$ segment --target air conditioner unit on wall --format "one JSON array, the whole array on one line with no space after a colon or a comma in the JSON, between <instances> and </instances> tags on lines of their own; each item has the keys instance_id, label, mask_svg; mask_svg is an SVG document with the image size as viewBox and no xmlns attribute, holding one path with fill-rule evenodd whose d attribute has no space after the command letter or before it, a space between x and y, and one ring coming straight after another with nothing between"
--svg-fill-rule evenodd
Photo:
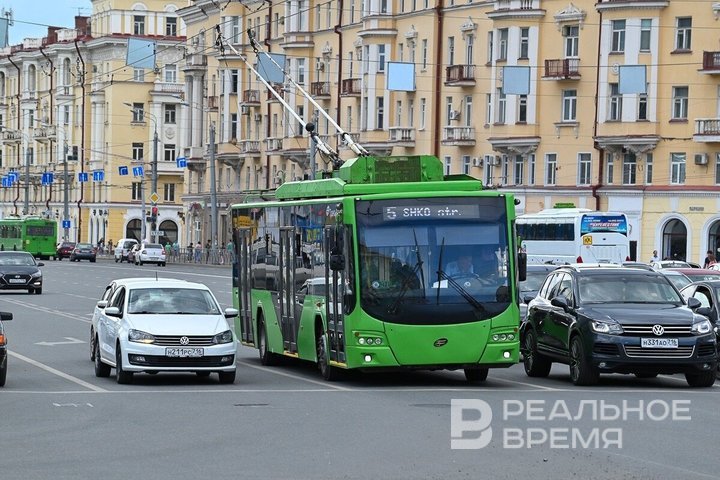
<instances>
[{"instance_id":1,"label":"air conditioner unit on wall","mask_svg":"<svg viewBox=\"0 0 720 480\"><path fill-rule=\"evenodd\" d=\"M316 70L321 71L322 71L325 69L325 65L324 62L320 61L317 61L316 64Z\"/></svg>"},{"instance_id":2,"label":"air conditioner unit on wall","mask_svg":"<svg viewBox=\"0 0 720 480\"><path fill-rule=\"evenodd\" d=\"M241 115L249 115L250 113L250 107L245 105L243 105L240 107Z\"/></svg>"},{"instance_id":3,"label":"air conditioner unit on wall","mask_svg":"<svg viewBox=\"0 0 720 480\"><path fill-rule=\"evenodd\" d=\"M694 163L697 165L707 165L708 161L708 157L707 153L698 153L694 155Z\"/></svg>"},{"instance_id":4,"label":"air conditioner unit on wall","mask_svg":"<svg viewBox=\"0 0 720 480\"><path fill-rule=\"evenodd\" d=\"M472 160L472 166L475 167L482 167L483 165L483 159L477 157L473 157Z\"/></svg>"},{"instance_id":5,"label":"air conditioner unit on wall","mask_svg":"<svg viewBox=\"0 0 720 480\"><path fill-rule=\"evenodd\" d=\"M256 122L260 122L262 119L262 115L260 113L256 113L254 116L254 121Z\"/></svg>"},{"instance_id":6,"label":"air conditioner unit on wall","mask_svg":"<svg viewBox=\"0 0 720 480\"><path fill-rule=\"evenodd\" d=\"M456 110L450 110L449 115L449 119L452 120L456 120L460 118L460 111Z\"/></svg>"}]
</instances>

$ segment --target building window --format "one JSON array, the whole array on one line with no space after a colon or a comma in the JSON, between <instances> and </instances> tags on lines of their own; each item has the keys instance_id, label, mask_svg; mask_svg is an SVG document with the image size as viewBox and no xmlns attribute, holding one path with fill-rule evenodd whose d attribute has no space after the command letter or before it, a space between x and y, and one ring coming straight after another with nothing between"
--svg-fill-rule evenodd
<instances>
[{"instance_id":1,"label":"building window","mask_svg":"<svg viewBox=\"0 0 720 480\"><path fill-rule=\"evenodd\" d=\"M648 98L647 94L638 94L638 111L637 120L648 120Z\"/></svg>"},{"instance_id":2,"label":"building window","mask_svg":"<svg viewBox=\"0 0 720 480\"><path fill-rule=\"evenodd\" d=\"M133 71L133 81L138 82L144 82L145 80L145 70L141 68L134 68Z\"/></svg>"},{"instance_id":3,"label":"building window","mask_svg":"<svg viewBox=\"0 0 720 480\"><path fill-rule=\"evenodd\" d=\"M166 83L177 83L177 66L174 64L166 64L164 68L164 75Z\"/></svg>"},{"instance_id":4,"label":"building window","mask_svg":"<svg viewBox=\"0 0 720 480\"><path fill-rule=\"evenodd\" d=\"M448 65L454 65L454 37L448 37Z\"/></svg>"},{"instance_id":5,"label":"building window","mask_svg":"<svg viewBox=\"0 0 720 480\"><path fill-rule=\"evenodd\" d=\"M133 103L132 118L132 122L135 123L139 123L144 122L144 104L142 103Z\"/></svg>"},{"instance_id":6,"label":"building window","mask_svg":"<svg viewBox=\"0 0 720 480\"><path fill-rule=\"evenodd\" d=\"M653 154L651 153L646 154L645 175L645 183L649 185L653 183Z\"/></svg>"},{"instance_id":7,"label":"building window","mask_svg":"<svg viewBox=\"0 0 720 480\"><path fill-rule=\"evenodd\" d=\"M565 50L565 58L577 58L579 55L579 26L575 25L573 26L567 26L563 27L563 31Z\"/></svg>"},{"instance_id":8,"label":"building window","mask_svg":"<svg viewBox=\"0 0 720 480\"><path fill-rule=\"evenodd\" d=\"M527 123L527 109L528 95L518 95L518 123Z\"/></svg>"},{"instance_id":9,"label":"building window","mask_svg":"<svg viewBox=\"0 0 720 480\"><path fill-rule=\"evenodd\" d=\"M625 38L626 20L614 20L611 22L612 28L612 39L611 52L615 53L619 53L624 52L625 42Z\"/></svg>"},{"instance_id":10,"label":"building window","mask_svg":"<svg viewBox=\"0 0 720 480\"><path fill-rule=\"evenodd\" d=\"M231 113L230 116L230 138L233 139L237 139L238 137L238 114L236 113Z\"/></svg>"},{"instance_id":11,"label":"building window","mask_svg":"<svg viewBox=\"0 0 720 480\"><path fill-rule=\"evenodd\" d=\"M619 92L619 83L609 83L610 92L609 101L610 102L609 109L609 115L608 120L613 121L620 121L622 117L622 96Z\"/></svg>"},{"instance_id":12,"label":"building window","mask_svg":"<svg viewBox=\"0 0 720 480\"><path fill-rule=\"evenodd\" d=\"M591 181L591 153L580 153L578 156L578 185L590 185Z\"/></svg>"},{"instance_id":13,"label":"building window","mask_svg":"<svg viewBox=\"0 0 720 480\"><path fill-rule=\"evenodd\" d=\"M164 185L164 193L163 198L165 202L174 202L175 200L175 184L171 183L167 183L165 184Z\"/></svg>"},{"instance_id":14,"label":"building window","mask_svg":"<svg viewBox=\"0 0 720 480\"><path fill-rule=\"evenodd\" d=\"M677 18L676 41L675 46L676 50L691 50L691 41L692 19L691 17L683 17Z\"/></svg>"},{"instance_id":15,"label":"building window","mask_svg":"<svg viewBox=\"0 0 720 480\"><path fill-rule=\"evenodd\" d=\"M613 154L606 154L606 183L609 185L613 184L614 180L614 159Z\"/></svg>"},{"instance_id":16,"label":"building window","mask_svg":"<svg viewBox=\"0 0 720 480\"><path fill-rule=\"evenodd\" d=\"M378 96L376 99L376 129L380 129L384 128L384 97Z\"/></svg>"},{"instance_id":17,"label":"building window","mask_svg":"<svg viewBox=\"0 0 720 480\"><path fill-rule=\"evenodd\" d=\"M514 165L514 185L523 185L524 169L524 160L522 155L516 155Z\"/></svg>"},{"instance_id":18,"label":"building window","mask_svg":"<svg viewBox=\"0 0 720 480\"><path fill-rule=\"evenodd\" d=\"M466 65L474 65L474 36L469 34L466 38Z\"/></svg>"},{"instance_id":19,"label":"building window","mask_svg":"<svg viewBox=\"0 0 720 480\"><path fill-rule=\"evenodd\" d=\"M301 58L297 60L298 74L298 79L297 83L301 85L304 85L306 81L305 76L305 58Z\"/></svg>"},{"instance_id":20,"label":"building window","mask_svg":"<svg viewBox=\"0 0 720 480\"><path fill-rule=\"evenodd\" d=\"M486 155L484 163L484 185L488 186L492 186L493 184L494 165L493 163L494 159L494 155Z\"/></svg>"},{"instance_id":21,"label":"building window","mask_svg":"<svg viewBox=\"0 0 720 480\"><path fill-rule=\"evenodd\" d=\"M493 52L494 46L494 35L493 31L489 31L488 33L487 42L487 62L488 64L492 63L494 51Z\"/></svg>"},{"instance_id":22,"label":"building window","mask_svg":"<svg viewBox=\"0 0 720 480\"><path fill-rule=\"evenodd\" d=\"M445 156L444 159L444 174L446 175L450 175L451 173L451 167L452 163L451 158L450 156Z\"/></svg>"},{"instance_id":23,"label":"building window","mask_svg":"<svg viewBox=\"0 0 720 480\"><path fill-rule=\"evenodd\" d=\"M556 181L557 155L555 154L546 154L545 159L546 168L545 175L545 185L555 185Z\"/></svg>"},{"instance_id":24,"label":"building window","mask_svg":"<svg viewBox=\"0 0 720 480\"><path fill-rule=\"evenodd\" d=\"M70 106L66 105L65 105L62 112L63 114L63 124L65 125L69 125L70 123Z\"/></svg>"},{"instance_id":25,"label":"building window","mask_svg":"<svg viewBox=\"0 0 720 480\"><path fill-rule=\"evenodd\" d=\"M535 154L530 154L528 158L528 185L530 186L535 185L536 181L536 159Z\"/></svg>"},{"instance_id":26,"label":"building window","mask_svg":"<svg viewBox=\"0 0 720 480\"><path fill-rule=\"evenodd\" d=\"M145 17L143 16L135 15L133 18L133 31L134 35L144 35L145 33Z\"/></svg>"},{"instance_id":27,"label":"building window","mask_svg":"<svg viewBox=\"0 0 720 480\"><path fill-rule=\"evenodd\" d=\"M563 93L562 116L562 122L572 122L576 121L577 107L577 90L564 90Z\"/></svg>"},{"instance_id":28,"label":"building window","mask_svg":"<svg viewBox=\"0 0 720 480\"><path fill-rule=\"evenodd\" d=\"M164 120L166 124L175 124L176 122L176 105L166 105L168 104L164 105Z\"/></svg>"},{"instance_id":29,"label":"building window","mask_svg":"<svg viewBox=\"0 0 720 480\"><path fill-rule=\"evenodd\" d=\"M166 22L165 35L174 37L177 36L177 18L175 17L168 17L167 19L166 17Z\"/></svg>"},{"instance_id":30,"label":"building window","mask_svg":"<svg viewBox=\"0 0 720 480\"><path fill-rule=\"evenodd\" d=\"M230 72L230 93L235 94L239 93L238 92L239 86L239 70L237 69L231 69Z\"/></svg>"},{"instance_id":31,"label":"building window","mask_svg":"<svg viewBox=\"0 0 720 480\"><path fill-rule=\"evenodd\" d=\"M634 153L629 152L624 154L623 161L623 166L622 181L623 185L636 185L637 163L637 159Z\"/></svg>"},{"instance_id":32,"label":"building window","mask_svg":"<svg viewBox=\"0 0 720 480\"><path fill-rule=\"evenodd\" d=\"M379 46L378 44L378 72L384 72L385 70L386 52L385 46L384 44L380 44Z\"/></svg>"},{"instance_id":33,"label":"building window","mask_svg":"<svg viewBox=\"0 0 720 480\"><path fill-rule=\"evenodd\" d=\"M423 130L426 128L426 115L427 103L426 98L421 98L420 103L420 129Z\"/></svg>"},{"instance_id":34,"label":"building window","mask_svg":"<svg viewBox=\"0 0 720 480\"><path fill-rule=\"evenodd\" d=\"M499 41L498 61L507 61L508 45L508 28L498 29Z\"/></svg>"},{"instance_id":35,"label":"building window","mask_svg":"<svg viewBox=\"0 0 720 480\"><path fill-rule=\"evenodd\" d=\"M422 69L425 70L427 69L428 61L428 40L423 38L422 43Z\"/></svg>"},{"instance_id":36,"label":"building window","mask_svg":"<svg viewBox=\"0 0 720 480\"><path fill-rule=\"evenodd\" d=\"M492 123L492 95L490 94L486 94L486 107L485 124L488 125Z\"/></svg>"},{"instance_id":37,"label":"building window","mask_svg":"<svg viewBox=\"0 0 720 480\"><path fill-rule=\"evenodd\" d=\"M132 146L132 159L135 161L142 161L144 158L144 148L143 143L133 143Z\"/></svg>"},{"instance_id":38,"label":"building window","mask_svg":"<svg viewBox=\"0 0 720 480\"><path fill-rule=\"evenodd\" d=\"M164 147L164 160L167 162L175 162L176 158L176 148L175 144L165 144Z\"/></svg>"},{"instance_id":39,"label":"building window","mask_svg":"<svg viewBox=\"0 0 720 480\"><path fill-rule=\"evenodd\" d=\"M131 195L131 199L134 200L141 200L142 196L142 186L141 182L132 182L131 187L132 188Z\"/></svg>"},{"instance_id":40,"label":"building window","mask_svg":"<svg viewBox=\"0 0 720 480\"><path fill-rule=\"evenodd\" d=\"M640 44L640 51L650 51L651 47L651 35L652 19L641 19Z\"/></svg>"},{"instance_id":41,"label":"building window","mask_svg":"<svg viewBox=\"0 0 720 480\"><path fill-rule=\"evenodd\" d=\"M498 88L497 91L498 98L498 102L497 123L500 124L504 124L506 121L506 95L502 92L502 88Z\"/></svg>"},{"instance_id":42,"label":"building window","mask_svg":"<svg viewBox=\"0 0 720 480\"><path fill-rule=\"evenodd\" d=\"M505 186L508 185L509 173L509 165L510 163L507 155L502 155L501 166L501 185Z\"/></svg>"},{"instance_id":43,"label":"building window","mask_svg":"<svg viewBox=\"0 0 720 480\"><path fill-rule=\"evenodd\" d=\"M686 168L686 153L671 153L671 184L685 184Z\"/></svg>"},{"instance_id":44,"label":"building window","mask_svg":"<svg viewBox=\"0 0 720 480\"><path fill-rule=\"evenodd\" d=\"M470 167L471 159L469 155L463 155L462 158L462 173L468 175L469 175L470 171Z\"/></svg>"},{"instance_id":45,"label":"building window","mask_svg":"<svg viewBox=\"0 0 720 480\"><path fill-rule=\"evenodd\" d=\"M521 27L520 30L520 59L527 59L529 56L529 27Z\"/></svg>"},{"instance_id":46,"label":"building window","mask_svg":"<svg viewBox=\"0 0 720 480\"><path fill-rule=\"evenodd\" d=\"M687 85L682 87L673 87L673 109L672 120L687 120L688 116L688 89Z\"/></svg>"}]
</instances>

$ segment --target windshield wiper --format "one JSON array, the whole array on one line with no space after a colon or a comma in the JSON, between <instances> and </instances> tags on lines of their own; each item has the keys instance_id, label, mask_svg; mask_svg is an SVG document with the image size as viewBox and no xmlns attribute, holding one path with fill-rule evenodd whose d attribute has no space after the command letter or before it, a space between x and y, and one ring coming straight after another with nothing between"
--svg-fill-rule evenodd
<instances>
[{"instance_id":1,"label":"windshield wiper","mask_svg":"<svg viewBox=\"0 0 720 480\"><path fill-rule=\"evenodd\" d=\"M419 248L416 236L415 237L415 241L417 261L412 271L410 272L404 277L401 289L392 305L388 309L388 313L395 314L402 300L409 289L410 283L413 279L417 279L418 270L422 279L423 299L426 298L425 292L424 275L422 269L423 263L419 252ZM415 231L413 228L413 232L415 236Z\"/></svg>"},{"instance_id":2,"label":"windshield wiper","mask_svg":"<svg viewBox=\"0 0 720 480\"><path fill-rule=\"evenodd\" d=\"M438 277L447 281L448 285L452 287L477 311L486 317L488 313L484 306L479 302L464 288L455 280L448 275L440 268L438 271ZM438 288L438 297L439 295L439 286Z\"/></svg>"}]
</instances>

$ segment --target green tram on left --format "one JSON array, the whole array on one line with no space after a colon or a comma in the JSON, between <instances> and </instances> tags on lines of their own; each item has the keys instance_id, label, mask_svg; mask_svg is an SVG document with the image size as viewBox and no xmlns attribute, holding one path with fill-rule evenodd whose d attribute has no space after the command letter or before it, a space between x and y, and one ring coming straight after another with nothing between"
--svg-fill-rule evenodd
<instances>
[{"instance_id":1,"label":"green tram on left","mask_svg":"<svg viewBox=\"0 0 720 480\"><path fill-rule=\"evenodd\" d=\"M56 256L57 231L58 227L56 221L35 216L25 216L23 217L9 217L0 219L0 250L8 250L27 251L39 259L49 259Z\"/></svg>"}]
</instances>

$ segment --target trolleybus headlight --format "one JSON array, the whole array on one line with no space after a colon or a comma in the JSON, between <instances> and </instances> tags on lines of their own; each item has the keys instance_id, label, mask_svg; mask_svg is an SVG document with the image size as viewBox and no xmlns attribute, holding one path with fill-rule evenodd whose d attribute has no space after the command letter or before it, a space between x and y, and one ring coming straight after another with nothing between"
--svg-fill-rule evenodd
<instances>
[{"instance_id":1,"label":"trolleybus headlight","mask_svg":"<svg viewBox=\"0 0 720 480\"><path fill-rule=\"evenodd\" d=\"M364 355L364 360L367 364L368 363L372 361L372 355L368 354Z\"/></svg>"},{"instance_id":2,"label":"trolleybus headlight","mask_svg":"<svg viewBox=\"0 0 720 480\"><path fill-rule=\"evenodd\" d=\"M514 334L510 333L511 334L507 334L507 340L514 340L515 337Z\"/></svg>"},{"instance_id":3,"label":"trolleybus headlight","mask_svg":"<svg viewBox=\"0 0 720 480\"><path fill-rule=\"evenodd\" d=\"M495 334L491 336L493 341L498 341L499 339L499 335Z\"/></svg>"},{"instance_id":4,"label":"trolleybus headlight","mask_svg":"<svg viewBox=\"0 0 720 480\"><path fill-rule=\"evenodd\" d=\"M366 344L365 343L365 339L364 337L360 337L358 340L358 343L362 345Z\"/></svg>"},{"instance_id":5,"label":"trolleybus headlight","mask_svg":"<svg viewBox=\"0 0 720 480\"><path fill-rule=\"evenodd\" d=\"M376 338L375 340L375 344L378 345L382 344L382 339L380 338Z\"/></svg>"}]
</instances>

